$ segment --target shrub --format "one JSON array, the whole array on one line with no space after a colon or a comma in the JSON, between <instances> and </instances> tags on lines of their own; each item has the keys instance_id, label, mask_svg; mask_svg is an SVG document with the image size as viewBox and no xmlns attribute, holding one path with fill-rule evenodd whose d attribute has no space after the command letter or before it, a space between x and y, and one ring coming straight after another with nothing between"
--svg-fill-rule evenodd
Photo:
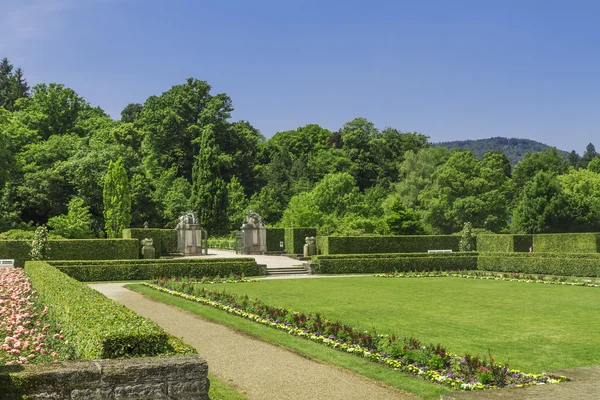
<instances>
[{"instance_id":1,"label":"shrub","mask_svg":"<svg viewBox=\"0 0 600 400\"><path fill-rule=\"evenodd\" d=\"M548 274L553 275L576 276L600 277L600 254L595 253L589 254L533 253L479 253L478 266L479 270L536 274Z\"/></svg>"},{"instance_id":2,"label":"shrub","mask_svg":"<svg viewBox=\"0 0 600 400\"><path fill-rule=\"evenodd\" d=\"M453 251L459 251L459 246L460 236L440 235L408 235L404 236L376 236L342 237L330 236L319 241L322 245L321 254L351 254L374 253L403 253L426 252L433 249L450 249Z\"/></svg>"},{"instance_id":3,"label":"shrub","mask_svg":"<svg viewBox=\"0 0 600 400\"><path fill-rule=\"evenodd\" d=\"M176 276L182 277L225 276L232 274L242 274L248 276L262 275L262 269L254 259L213 259L162 260L128 260L131 262L113 261L100 261L88 263L82 262L71 263L58 261L50 263L60 271L77 280L86 282L95 281L134 280L143 280L163 278L168 278Z\"/></svg>"},{"instance_id":4,"label":"shrub","mask_svg":"<svg viewBox=\"0 0 600 400\"><path fill-rule=\"evenodd\" d=\"M267 228L266 233L267 251L284 251L280 246L280 242L285 242L285 228Z\"/></svg>"},{"instance_id":5,"label":"shrub","mask_svg":"<svg viewBox=\"0 0 600 400\"><path fill-rule=\"evenodd\" d=\"M595 253L599 251L600 243L600 233L564 233L562 234L537 234L533 235L533 248L534 252L550 252L573 253Z\"/></svg>"},{"instance_id":6,"label":"shrub","mask_svg":"<svg viewBox=\"0 0 600 400\"><path fill-rule=\"evenodd\" d=\"M416 256L406 255L402 257L384 258L331 258L317 259L314 265L314 269L316 273L329 274L369 273L382 273L407 270L415 271L434 270L441 270L445 271L454 270L468 270L477 268L477 255L470 255L454 256L439 255L427 256Z\"/></svg>"},{"instance_id":7,"label":"shrub","mask_svg":"<svg viewBox=\"0 0 600 400\"><path fill-rule=\"evenodd\" d=\"M475 251L475 238L472 234L472 226L470 222L465 222L461 235L461 238L459 242L459 248L461 252L468 252Z\"/></svg>"},{"instance_id":8,"label":"shrub","mask_svg":"<svg viewBox=\"0 0 600 400\"><path fill-rule=\"evenodd\" d=\"M61 324L66 336L73 338L71 342L75 348L77 358L90 360L94 359L165 355L175 354L169 335L151 320L139 316L125 307L114 302L98 292L67 276L45 262L28 262L25 267L26 272L30 278L33 286L37 291L43 304L48 307L50 316Z\"/></svg>"},{"instance_id":9,"label":"shrub","mask_svg":"<svg viewBox=\"0 0 600 400\"><path fill-rule=\"evenodd\" d=\"M177 231L173 229L145 228L128 228L123 230L123 238L131 239L133 238L138 239L140 243L142 239L149 238L153 239L153 245L157 255L164 254L177 253Z\"/></svg>"},{"instance_id":10,"label":"shrub","mask_svg":"<svg viewBox=\"0 0 600 400\"><path fill-rule=\"evenodd\" d=\"M48 258L48 252L50 249L48 243L48 229L44 226L39 226L35 231L31 246L31 259L39 261L44 260Z\"/></svg>"},{"instance_id":11,"label":"shrub","mask_svg":"<svg viewBox=\"0 0 600 400\"><path fill-rule=\"evenodd\" d=\"M306 237L316 237L316 228L285 228L285 235L284 244L285 252L289 254L303 254L303 251Z\"/></svg>"},{"instance_id":12,"label":"shrub","mask_svg":"<svg viewBox=\"0 0 600 400\"><path fill-rule=\"evenodd\" d=\"M484 234L482 235L477 235L476 240L476 244L478 252L528 252L530 247L532 246L532 235L521 235L499 234Z\"/></svg>"}]
</instances>

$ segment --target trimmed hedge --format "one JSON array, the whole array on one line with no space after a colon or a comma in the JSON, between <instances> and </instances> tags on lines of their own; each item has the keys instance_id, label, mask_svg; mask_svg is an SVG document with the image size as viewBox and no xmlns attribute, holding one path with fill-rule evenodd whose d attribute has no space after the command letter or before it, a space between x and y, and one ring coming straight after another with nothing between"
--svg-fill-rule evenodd
<instances>
[{"instance_id":1,"label":"trimmed hedge","mask_svg":"<svg viewBox=\"0 0 600 400\"><path fill-rule=\"evenodd\" d=\"M479 270L506 272L512 272L536 274L543 274L573 276L600 277L600 254L595 253L589 254L531 253L494 253L482 254L480 253L477 266Z\"/></svg>"},{"instance_id":2,"label":"trimmed hedge","mask_svg":"<svg viewBox=\"0 0 600 400\"><path fill-rule=\"evenodd\" d=\"M351 259L368 258L372 259L379 258L386 258L409 257L457 257L472 256L476 256L479 254L476 252L454 252L452 253L385 253L363 254L344 254L326 255L322 255L314 256L312 259L316 261L326 259Z\"/></svg>"},{"instance_id":3,"label":"trimmed hedge","mask_svg":"<svg viewBox=\"0 0 600 400\"><path fill-rule=\"evenodd\" d=\"M306 243L306 237L316 237L316 228L301 227L299 228L285 228L285 232L284 247L286 253L291 254L303 254L304 250L304 246Z\"/></svg>"},{"instance_id":4,"label":"trimmed hedge","mask_svg":"<svg viewBox=\"0 0 600 400\"><path fill-rule=\"evenodd\" d=\"M322 243L320 254L357 254L380 253L408 253L425 252L436 249L442 250L449 249L455 252L459 251L460 236L440 235L407 235L403 236L361 236L345 237L329 236L319 241Z\"/></svg>"},{"instance_id":5,"label":"trimmed hedge","mask_svg":"<svg viewBox=\"0 0 600 400\"><path fill-rule=\"evenodd\" d=\"M131 239L132 238L138 239L141 245L141 240L148 238L153 239L153 244L157 255L175 253L178 251L177 244L177 231L173 229L143 228L129 228L123 230L123 238Z\"/></svg>"},{"instance_id":6,"label":"trimmed hedge","mask_svg":"<svg viewBox=\"0 0 600 400\"><path fill-rule=\"evenodd\" d=\"M48 240L50 249L48 255L49 259L60 260L90 260L113 259L138 259L139 248L137 240L129 239L62 239L58 240ZM24 240L8 240L6 241L0 241L0 258L15 259L15 265L20 267L24 266L25 262L30 260L31 242Z\"/></svg>"},{"instance_id":7,"label":"trimmed hedge","mask_svg":"<svg viewBox=\"0 0 600 400\"><path fill-rule=\"evenodd\" d=\"M485 234L476 236L476 241L477 251L484 252L528 252L530 247L532 246L533 240L532 235L521 235L499 234Z\"/></svg>"},{"instance_id":8,"label":"trimmed hedge","mask_svg":"<svg viewBox=\"0 0 600 400\"><path fill-rule=\"evenodd\" d=\"M533 235L533 246L534 252L583 253L594 253L599 252L600 246L600 233L563 233L561 234L537 234Z\"/></svg>"},{"instance_id":9,"label":"trimmed hedge","mask_svg":"<svg viewBox=\"0 0 600 400\"><path fill-rule=\"evenodd\" d=\"M285 247L285 228L266 228L266 245L267 251L284 251L280 246L280 242L283 241L284 243L284 249Z\"/></svg>"},{"instance_id":10,"label":"trimmed hedge","mask_svg":"<svg viewBox=\"0 0 600 400\"><path fill-rule=\"evenodd\" d=\"M102 358L112 358L169 355L176 353L169 335L151 320L139 316L134 312L70 277L45 262L26 262L25 269L43 304L48 307L50 316L61 324L62 328L74 347L78 359L92 360Z\"/></svg>"},{"instance_id":11,"label":"trimmed hedge","mask_svg":"<svg viewBox=\"0 0 600 400\"><path fill-rule=\"evenodd\" d=\"M57 262L51 263L60 271L77 280L86 282L95 281L134 280L145 280L163 278L169 278L175 276L201 277L206 276L227 276L231 274L243 274L247 276L262 275L262 268L252 259L212 258L214 259L162 260L142 260L147 262L115 262L73 263L63 263Z\"/></svg>"},{"instance_id":12,"label":"trimmed hedge","mask_svg":"<svg viewBox=\"0 0 600 400\"><path fill-rule=\"evenodd\" d=\"M477 257L475 254L465 255L458 257L452 257L436 255L434 256L419 256L405 255L404 257L382 258L338 258L318 259L314 266L315 273L328 274L371 273L383 273L408 270L413 271L436 270L444 271L453 270L468 270L477 269Z\"/></svg>"}]
</instances>

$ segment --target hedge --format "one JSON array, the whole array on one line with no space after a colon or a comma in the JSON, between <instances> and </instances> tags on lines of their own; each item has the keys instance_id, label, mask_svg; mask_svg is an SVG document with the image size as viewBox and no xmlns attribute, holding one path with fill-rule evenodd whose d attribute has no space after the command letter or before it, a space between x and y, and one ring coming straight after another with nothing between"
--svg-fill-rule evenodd
<instances>
[{"instance_id":1,"label":"hedge","mask_svg":"<svg viewBox=\"0 0 600 400\"><path fill-rule=\"evenodd\" d=\"M600 245L600 233L563 233L561 234L539 234L533 235L533 246L534 252L548 252L571 253L595 253L599 251Z\"/></svg>"},{"instance_id":2,"label":"hedge","mask_svg":"<svg viewBox=\"0 0 600 400\"><path fill-rule=\"evenodd\" d=\"M405 236L361 236L345 237L329 236L319 241L323 247L320 250L320 254L356 254L379 253L405 253L426 252L430 250L436 249L440 250L449 249L453 251L459 251L459 246L460 236L440 235L407 235Z\"/></svg>"},{"instance_id":3,"label":"hedge","mask_svg":"<svg viewBox=\"0 0 600 400\"><path fill-rule=\"evenodd\" d=\"M600 277L600 254L595 253L589 254L533 253L492 253L484 254L480 253L478 260L478 269L488 271L509 272L571 276Z\"/></svg>"},{"instance_id":4,"label":"hedge","mask_svg":"<svg viewBox=\"0 0 600 400\"><path fill-rule=\"evenodd\" d=\"M138 259L139 248L137 240L129 239L64 239L59 240L48 240L50 249L48 255L49 259L60 260L90 260L113 259ZM23 266L26 261L30 260L31 242L23 240L8 240L6 241L0 241L0 258L5 259L15 259L15 266Z\"/></svg>"},{"instance_id":5,"label":"hedge","mask_svg":"<svg viewBox=\"0 0 600 400\"><path fill-rule=\"evenodd\" d=\"M79 281L89 282L94 281L135 280L145 280L178 276L198 277L209 276L227 276L231 274L243 274L247 276L262 275L262 269L254 259L249 260L227 259L212 259L199 261L193 260L160 260L169 262L147 263L130 263L98 262L87 264L62 264L58 263L54 264L58 270Z\"/></svg>"},{"instance_id":6,"label":"hedge","mask_svg":"<svg viewBox=\"0 0 600 400\"><path fill-rule=\"evenodd\" d=\"M521 235L499 234L485 234L483 235L477 235L476 242L477 251L484 252L528 252L530 247L532 246L532 235Z\"/></svg>"},{"instance_id":7,"label":"hedge","mask_svg":"<svg viewBox=\"0 0 600 400\"><path fill-rule=\"evenodd\" d=\"M178 244L177 231L173 229L143 228L129 228L123 230L123 237L128 239L135 238L139 240L141 245L141 240L147 238L153 239L153 245L157 255L174 253L178 253Z\"/></svg>"},{"instance_id":8,"label":"hedge","mask_svg":"<svg viewBox=\"0 0 600 400\"><path fill-rule=\"evenodd\" d=\"M84 284L69 277L47 263L39 262L26 262L25 269L40 297L41 302L48 307L50 316L58 322L74 347L77 359L91 360L102 358L112 358L169 355L176 353L169 335L151 320L139 316L134 312L108 298Z\"/></svg>"},{"instance_id":9,"label":"hedge","mask_svg":"<svg viewBox=\"0 0 600 400\"><path fill-rule=\"evenodd\" d=\"M299 228L285 228L285 233L284 246L286 254L303 254L304 248L305 243L306 245L306 237L316 237L316 228L301 227Z\"/></svg>"},{"instance_id":10,"label":"hedge","mask_svg":"<svg viewBox=\"0 0 600 400\"><path fill-rule=\"evenodd\" d=\"M266 247L267 251L284 251L280 246L280 242L285 242L285 228L266 228Z\"/></svg>"},{"instance_id":11,"label":"hedge","mask_svg":"<svg viewBox=\"0 0 600 400\"><path fill-rule=\"evenodd\" d=\"M479 254L476 252L455 252L451 253L384 253L362 254L344 254L322 255L314 256L313 259L314 261L325 259L351 259L368 258L372 259L379 258L386 258L409 257L457 257L472 256L476 256Z\"/></svg>"},{"instance_id":12,"label":"hedge","mask_svg":"<svg viewBox=\"0 0 600 400\"><path fill-rule=\"evenodd\" d=\"M413 256L407 255L403 257L383 258L361 258L319 259L313 264L315 273L329 274L370 273L383 273L408 270L413 271L436 270L468 270L477 269L477 256L474 254L458 257L450 257L437 255L428 257L420 256Z\"/></svg>"}]
</instances>

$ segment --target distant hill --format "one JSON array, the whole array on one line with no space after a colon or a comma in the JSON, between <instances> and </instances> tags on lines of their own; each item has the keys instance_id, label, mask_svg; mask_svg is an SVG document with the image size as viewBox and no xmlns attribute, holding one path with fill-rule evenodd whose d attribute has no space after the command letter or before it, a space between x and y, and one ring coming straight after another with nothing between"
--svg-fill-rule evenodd
<instances>
[{"instance_id":1,"label":"distant hill","mask_svg":"<svg viewBox=\"0 0 600 400\"><path fill-rule=\"evenodd\" d=\"M434 143L435 146L442 146L451 149L463 149L472 150L477 157L481 157L485 152L492 151L501 151L507 156L510 161L512 166L516 165L527 153L534 152L541 152L547 149L552 149L553 147L533 140L513 138L493 137L495 138L472 140L454 141ZM557 150L566 158L569 153L561 150Z\"/></svg>"}]
</instances>

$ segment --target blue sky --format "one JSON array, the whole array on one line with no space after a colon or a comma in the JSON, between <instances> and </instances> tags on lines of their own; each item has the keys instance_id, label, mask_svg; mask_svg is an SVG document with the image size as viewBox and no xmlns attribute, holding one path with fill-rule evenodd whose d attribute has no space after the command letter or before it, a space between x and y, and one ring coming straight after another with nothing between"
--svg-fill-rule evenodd
<instances>
[{"instance_id":1,"label":"blue sky","mask_svg":"<svg viewBox=\"0 0 600 400\"><path fill-rule=\"evenodd\" d=\"M389 126L405 131L417 131L430 136L432 141L462 140L498 136L528 138L581 154L590 141L600 150L598 132L600 125L600 30L598 1L468 0L426 1L256 1L54 0L0 0L0 56L23 68L29 83L58 82L75 89L80 95L118 119L122 108L130 102L144 102L148 96L159 94L191 77L208 81L215 93L226 92L233 100L233 120L247 119L268 138L277 132L314 122L334 131L358 115L373 121L379 129Z\"/></svg>"}]
</instances>

